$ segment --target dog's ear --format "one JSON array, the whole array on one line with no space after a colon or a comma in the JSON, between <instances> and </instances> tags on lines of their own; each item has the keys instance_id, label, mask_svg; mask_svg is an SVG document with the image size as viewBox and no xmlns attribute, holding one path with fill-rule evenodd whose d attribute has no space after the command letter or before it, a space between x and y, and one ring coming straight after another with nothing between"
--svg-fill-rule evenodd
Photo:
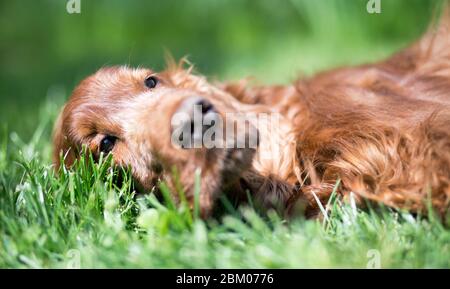
<instances>
[{"instance_id":1,"label":"dog's ear","mask_svg":"<svg viewBox=\"0 0 450 289\"><path fill-rule=\"evenodd\" d=\"M64 124L64 107L63 107L57 118L53 132L53 162L57 171L61 165L61 159L64 159L64 166L71 166L75 160L76 156L66 132Z\"/></svg>"}]
</instances>

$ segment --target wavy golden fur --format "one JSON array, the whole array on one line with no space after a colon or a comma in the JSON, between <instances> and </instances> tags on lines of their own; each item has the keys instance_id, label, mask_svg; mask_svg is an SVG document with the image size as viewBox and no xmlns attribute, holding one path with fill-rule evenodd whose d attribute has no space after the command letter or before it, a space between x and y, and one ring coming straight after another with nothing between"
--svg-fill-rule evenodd
<instances>
[{"instance_id":1,"label":"wavy golden fur","mask_svg":"<svg viewBox=\"0 0 450 289\"><path fill-rule=\"evenodd\" d=\"M131 167L139 191L150 191L158 181L165 180L173 189L181 184L189 200L193 201L194 172L200 168L202 178L200 202L203 217L210 215L219 196L224 193L238 200L246 199L244 190L249 190L254 199L266 207L282 207L292 215L300 203L309 217L318 214L318 200L326 204L337 181L341 180L337 193L345 199L352 193L360 205L362 200L369 200L414 212L425 212L429 203L443 216L448 210L450 202L450 11L446 8L438 25L433 25L423 37L410 47L381 62L357 67L346 67L322 73L286 86L250 86L246 82L210 84L205 78L171 62L166 71L156 73L148 69L132 69L125 67L104 68L86 79L77 87L60 115L54 134L54 155L56 164L62 151L67 165L71 165L78 156L81 145L86 144L94 154L99 154L99 143L105 135L113 135L117 140L112 151L115 164ZM263 124L258 125L261 145L259 149L204 149L186 150L174 148L170 141L170 117L185 99L192 95L200 95L212 103L219 113L225 116L225 112L278 112L283 116L276 131L272 131ZM148 89L142 83L151 74L161 80L156 88ZM173 178L172 167L179 171L179 185ZM258 158L261 153L272 154L272 158Z\"/></svg>"}]
</instances>

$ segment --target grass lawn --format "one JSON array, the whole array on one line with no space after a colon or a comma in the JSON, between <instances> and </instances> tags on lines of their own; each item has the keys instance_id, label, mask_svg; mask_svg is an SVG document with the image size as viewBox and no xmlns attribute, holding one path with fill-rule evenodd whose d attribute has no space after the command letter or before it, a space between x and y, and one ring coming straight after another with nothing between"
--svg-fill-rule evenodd
<instances>
[{"instance_id":1,"label":"grass lawn","mask_svg":"<svg viewBox=\"0 0 450 289\"><path fill-rule=\"evenodd\" d=\"M234 208L223 198L224 215L205 221L200 220L183 204L175 207L169 198L160 203L152 195L136 196L131 188L129 176L119 188L111 181L118 172L108 168L109 159L94 165L88 158L56 177L51 164L51 129L60 107L77 81L104 65L129 63L134 66L162 66L162 46L173 52L176 57L188 54L202 73L221 79L238 79L246 75L254 75L259 83L287 83L299 75L306 75L334 66L354 64L381 59L414 40L424 31L432 13L431 4L440 0L382 0L382 14L369 16L366 11L366 0L302 0L280 1L275 10L273 1L187 1L128 1L83 1L82 15L68 15L65 11L65 1L30 1L23 5L17 1L5 2L0 11L5 24L1 26L0 109L0 268L283 268L450 268L450 227L431 217L419 217L385 208L360 210L335 198L330 203L325 217L322 221L297 218L288 222L273 212L258 212L250 207Z\"/></svg>"}]
</instances>

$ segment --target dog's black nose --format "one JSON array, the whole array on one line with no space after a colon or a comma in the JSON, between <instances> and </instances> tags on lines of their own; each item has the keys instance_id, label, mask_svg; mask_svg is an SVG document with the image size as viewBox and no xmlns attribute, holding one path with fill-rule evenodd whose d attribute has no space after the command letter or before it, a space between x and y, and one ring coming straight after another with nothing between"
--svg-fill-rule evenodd
<instances>
[{"instance_id":1,"label":"dog's black nose","mask_svg":"<svg viewBox=\"0 0 450 289\"><path fill-rule=\"evenodd\" d=\"M182 102L179 107L176 111L176 113L183 114L191 116L191 118L202 116L206 114L211 112L215 112L213 104L208 100L204 98L198 96L194 96L187 99L183 101Z\"/></svg>"},{"instance_id":2,"label":"dog's black nose","mask_svg":"<svg viewBox=\"0 0 450 289\"><path fill-rule=\"evenodd\" d=\"M213 104L208 100L202 97L196 96L188 98L181 103L172 117L172 141L178 146L182 148L200 148L204 142L203 138L205 131L213 126L218 116Z\"/></svg>"},{"instance_id":3,"label":"dog's black nose","mask_svg":"<svg viewBox=\"0 0 450 289\"><path fill-rule=\"evenodd\" d=\"M206 114L214 111L214 105L213 107L212 103L205 99L199 99L195 104L194 106L199 106L201 110L202 114Z\"/></svg>"}]
</instances>

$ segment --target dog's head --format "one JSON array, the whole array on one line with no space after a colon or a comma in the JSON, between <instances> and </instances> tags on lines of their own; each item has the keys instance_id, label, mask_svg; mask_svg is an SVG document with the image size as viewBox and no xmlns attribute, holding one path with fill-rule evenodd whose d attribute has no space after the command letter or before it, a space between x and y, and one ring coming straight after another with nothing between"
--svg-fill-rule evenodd
<instances>
[{"instance_id":1,"label":"dog's head","mask_svg":"<svg viewBox=\"0 0 450 289\"><path fill-rule=\"evenodd\" d=\"M209 215L216 199L223 189L238 181L241 173L249 169L255 150L255 130L247 123L242 127L235 115L239 110L241 104L231 95L207 82L205 78L192 74L190 69L183 69L179 66L173 66L158 74L150 69L121 67L103 68L80 83L64 107L56 124L54 135L54 160L58 167L62 156L66 166L70 166L80 155L83 146L87 147L94 156L112 153L114 165L130 168L138 190L150 191L162 180L174 189L179 182L192 206L194 196L195 172L199 170L201 177L200 209L203 216ZM173 170L178 172L175 176Z\"/></svg>"}]
</instances>

